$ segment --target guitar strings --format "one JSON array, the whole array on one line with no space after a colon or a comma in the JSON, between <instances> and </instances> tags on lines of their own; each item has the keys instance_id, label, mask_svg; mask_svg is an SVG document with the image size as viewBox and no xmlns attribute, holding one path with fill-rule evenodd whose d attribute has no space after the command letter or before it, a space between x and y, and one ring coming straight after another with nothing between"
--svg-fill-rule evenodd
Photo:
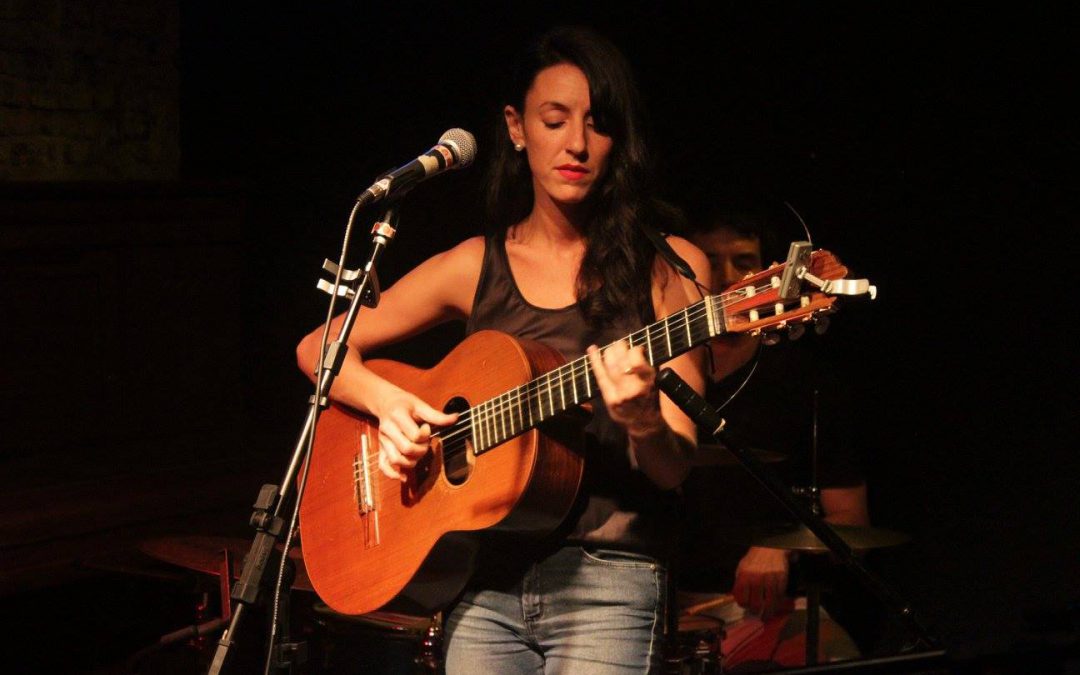
<instances>
[{"instance_id":1,"label":"guitar strings","mask_svg":"<svg viewBox=\"0 0 1080 675\"><path fill-rule=\"evenodd\" d=\"M591 374L586 357L579 357L514 389L466 410L452 426L431 435L442 440L445 448L450 445L454 451L472 432L471 422L473 413L485 423L491 424L491 436L498 437L496 424L509 414L510 427L513 431L515 408L522 419L522 400L532 401L537 394L542 397L545 390L553 407L554 399L553 383L557 379L559 386L559 397L565 407L565 388L568 376L571 384L576 384L579 372L584 373L587 382ZM674 341L669 329L671 320L680 317L678 311L661 321L636 331L626 338L632 343L636 338L640 344L650 343L655 336L671 343L670 353L678 352L691 342L682 331L677 331ZM713 309L726 309L732 305L753 296L748 296L744 288L711 296L695 304L695 308L685 314L684 322L696 321L709 313L707 303L713 300ZM772 289L773 285L769 284L754 287L754 295ZM539 411L543 415L543 401L538 399Z\"/></svg>"},{"instance_id":2,"label":"guitar strings","mask_svg":"<svg viewBox=\"0 0 1080 675\"><path fill-rule=\"evenodd\" d=\"M565 388L568 375L571 382L576 384L579 362L587 380L591 372L586 357L581 357L531 381L523 386L477 405L464 412L454 425L433 435L443 439L444 443L457 441L457 437L471 432L471 413L476 412L477 417L492 425L491 436L499 436L495 427L499 421L496 416L504 418L516 408L520 417L521 403L525 398L530 400L538 393L542 397L545 390L553 407L554 397L553 382L558 379L560 398L565 408ZM723 309L747 297L743 288L714 296L696 304L696 308L685 315L684 321L698 320L707 313L706 302L713 299L715 307ZM677 313L668 316L663 322L648 326L628 336L631 343L635 339L642 340L646 334L651 341L653 334L670 338L670 331L666 330L667 326L657 325L678 317ZM688 345L689 341L683 339L684 333L678 330L670 352L675 353ZM771 284L755 288L755 292L772 289ZM543 401L538 399L539 409L543 415ZM513 418L509 422L513 428Z\"/></svg>"},{"instance_id":3,"label":"guitar strings","mask_svg":"<svg viewBox=\"0 0 1080 675\"><path fill-rule=\"evenodd\" d=\"M495 436L496 415L503 417L516 408L521 418L521 401L531 401L546 388L551 404L554 400L552 385L556 373L559 384L560 398L565 408L565 371L569 370L570 380L576 383L579 372L585 376L587 382L592 375L587 357L580 357L508 392L465 410L453 425L435 432L432 437L443 441L443 458L457 456L466 446L466 442L472 434L472 416L492 425L491 432ZM710 296L695 304L692 310L684 309L683 321L688 326L689 322L698 320L709 313L707 305L712 300L714 309L724 310L736 303L773 288L771 283L753 287L755 294L747 296L746 287ZM679 316L677 312L657 322L632 333L626 339L632 342L644 335L646 344L655 336L663 336L665 343L670 342L670 353L678 352L693 342L693 335L688 340L685 331L677 331L673 340L670 330L670 322ZM377 468L378 455L376 451L364 465L369 472L373 467ZM539 411L543 415L543 401L537 398ZM608 349L614 342L602 348ZM514 422L511 417L511 431ZM499 442L505 442L509 437Z\"/></svg>"},{"instance_id":4,"label":"guitar strings","mask_svg":"<svg viewBox=\"0 0 1080 675\"><path fill-rule=\"evenodd\" d=\"M543 414L543 402L540 397L546 392L552 408L555 400L554 382L559 382L559 400L565 404L565 389L568 383L575 383L580 374L584 374L587 380L591 372L586 357L579 357L512 390L464 411L448 433L444 430L432 435L439 435L445 442L454 440L457 435L471 433L471 418L474 411L478 418L483 418L495 424L495 415L504 416L516 408L520 413L522 400L538 400L539 413ZM678 351L689 344L681 330L672 341L672 352ZM630 335L631 342L639 334L644 335L648 329L651 337L654 332L660 335L664 334L663 328L646 327ZM701 307L686 314L686 321L700 319L707 311Z\"/></svg>"}]
</instances>

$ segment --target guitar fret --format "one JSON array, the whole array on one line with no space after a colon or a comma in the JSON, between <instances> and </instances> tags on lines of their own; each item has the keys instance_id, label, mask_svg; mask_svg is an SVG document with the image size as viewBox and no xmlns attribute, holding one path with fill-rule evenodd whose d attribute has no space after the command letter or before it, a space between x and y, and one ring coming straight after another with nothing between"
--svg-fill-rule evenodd
<instances>
[{"instance_id":1,"label":"guitar fret","mask_svg":"<svg viewBox=\"0 0 1080 675\"><path fill-rule=\"evenodd\" d=\"M469 419L471 434L473 440L474 448L479 445L479 438L478 415L475 407L470 411L471 413Z\"/></svg>"},{"instance_id":2,"label":"guitar fret","mask_svg":"<svg viewBox=\"0 0 1080 675\"><path fill-rule=\"evenodd\" d=\"M561 403L561 407L564 411L567 407L564 387L563 373L563 369L561 367L556 371L558 374L559 388Z\"/></svg>"},{"instance_id":3,"label":"guitar fret","mask_svg":"<svg viewBox=\"0 0 1080 675\"><path fill-rule=\"evenodd\" d=\"M501 437L497 437L497 443L501 442L507 438L506 429L504 409L500 406L498 417L499 426L501 433ZM501 395L496 401L501 401L502 397Z\"/></svg>"},{"instance_id":4,"label":"guitar fret","mask_svg":"<svg viewBox=\"0 0 1080 675\"><path fill-rule=\"evenodd\" d=\"M552 373L550 371L547 375L547 387L549 407L550 414L552 417L555 413L555 409L551 381L551 377Z\"/></svg>"},{"instance_id":5,"label":"guitar fret","mask_svg":"<svg viewBox=\"0 0 1080 675\"><path fill-rule=\"evenodd\" d=\"M473 435L474 445L477 450L481 449L483 446L483 423L482 408L480 404L472 408L472 419L474 428Z\"/></svg>"},{"instance_id":6,"label":"guitar fret","mask_svg":"<svg viewBox=\"0 0 1080 675\"><path fill-rule=\"evenodd\" d=\"M682 312L684 316L685 327L687 336L688 346L693 346L693 341L691 331L689 315L688 311L689 307L685 307Z\"/></svg>"},{"instance_id":7,"label":"guitar fret","mask_svg":"<svg viewBox=\"0 0 1080 675\"><path fill-rule=\"evenodd\" d=\"M667 350L667 357L671 357L672 353L672 349L671 342L669 326L670 321L670 317L664 319L663 325L666 344Z\"/></svg>"},{"instance_id":8,"label":"guitar fret","mask_svg":"<svg viewBox=\"0 0 1080 675\"><path fill-rule=\"evenodd\" d=\"M518 412L519 426L519 432L525 429L524 413L522 407L522 386L515 389L517 393L517 397L515 406Z\"/></svg>"},{"instance_id":9,"label":"guitar fret","mask_svg":"<svg viewBox=\"0 0 1080 675\"><path fill-rule=\"evenodd\" d=\"M504 441L515 435L513 424L514 423L512 404L510 398L510 392L507 392L504 396L504 401L502 411L502 418L505 431L504 434Z\"/></svg>"},{"instance_id":10,"label":"guitar fret","mask_svg":"<svg viewBox=\"0 0 1080 675\"><path fill-rule=\"evenodd\" d=\"M485 401L481 407L481 419L484 423L484 447L487 448L494 444L491 443L491 428L490 401Z\"/></svg>"},{"instance_id":11,"label":"guitar fret","mask_svg":"<svg viewBox=\"0 0 1080 675\"><path fill-rule=\"evenodd\" d=\"M484 438L484 430L483 403L473 408L473 418L475 422L474 443L478 451L484 447L485 447Z\"/></svg>"},{"instance_id":12,"label":"guitar fret","mask_svg":"<svg viewBox=\"0 0 1080 675\"><path fill-rule=\"evenodd\" d=\"M508 438L517 435L518 431L515 427L516 418L515 413L515 404L511 401L510 394L508 394L505 411L506 415L506 424L508 431Z\"/></svg>"},{"instance_id":13,"label":"guitar fret","mask_svg":"<svg viewBox=\"0 0 1080 675\"><path fill-rule=\"evenodd\" d=\"M480 450L487 447L486 438L486 419L484 413L484 404L482 403L476 407L476 415L478 423L478 441L479 439L477 450Z\"/></svg>"},{"instance_id":14,"label":"guitar fret","mask_svg":"<svg viewBox=\"0 0 1080 675\"><path fill-rule=\"evenodd\" d=\"M655 364L651 339L649 327L645 327L645 331L646 345L647 349L648 357L650 365Z\"/></svg>"},{"instance_id":15,"label":"guitar fret","mask_svg":"<svg viewBox=\"0 0 1080 675\"><path fill-rule=\"evenodd\" d=\"M513 428L513 419L509 391L502 396L503 400L501 408L500 417L503 429L503 442L514 435Z\"/></svg>"},{"instance_id":16,"label":"guitar fret","mask_svg":"<svg viewBox=\"0 0 1080 675\"><path fill-rule=\"evenodd\" d=\"M715 330L715 323L713 313L713 308L711 304L706 301L705 305L707 324L708 331L710 336L717 334Z\"/></svg>"},{"instance_id":17,"label":"guitar fret","mask_svg":"<svg viewBox=\"0 0 1080 675\"><path fill-rule=\"evenodd\" d=\"M580 400L578 396L577 385L576 365L577 361L575 360L570 363L571 375L571 379L573 402L576 405Z\"/></svg>"},{"instance_id":18,"label":"guitar fret","mask_svg":"<svg viewBox=\"0 0 1080 675\"><path fill-rule=\"evenodd\" d=\"M711 320L700 324L699 323L695 343L706 342L712 334L711 331Z\"/></svg>"},{"instance_id":19,"label":"guitar fret","mask_svg":"<svg viewBox=\"0 0 1080 675\"><path fill-rule=\"evenodd\" d=\"M541 422L547 418L544 407L544 396L543 383L538 381L537 398L537 421Z\"/></svg>"},{"instance_id":20,"label":"guitar fret","mask_svg":"<svg viewBox=\"0 0 1080 675\"><path fill-rule=\"evenodd\" d=\"M585 364L585 368L584 375L587 397L591 399L593 395L591 388L591 380L589 368L588 364Z\"/></svg>"},{"instance_id":21,"label":"guitar fret","mask_svg":"<svg viewBox=\"0 0 1080 675\"><path fill-rule=\"evenodd\" d=\"M485 403L486 409L486 436L487 442L486 447L491 447L496 445L495 439L496 433L496 421L494 415L493 401L490 400Z\"/></svg>"}]
</instances>

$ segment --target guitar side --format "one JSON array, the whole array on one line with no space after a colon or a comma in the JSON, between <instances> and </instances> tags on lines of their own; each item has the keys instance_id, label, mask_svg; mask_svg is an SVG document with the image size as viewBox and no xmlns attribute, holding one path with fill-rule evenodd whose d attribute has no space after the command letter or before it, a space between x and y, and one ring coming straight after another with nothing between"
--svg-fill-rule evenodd
<instances>
[{"instance_id":1,"label":"guitar side","mask_svg":"<svg viewBox=\"0 0 1080 675\"><path fill-rule=\"evenodd\" d=\"M333 610L345 614L360 614L382 609L415 614L433 613L453 600L469 578L480 532L489 529L539 534L555 529L571 508L583 475L583 459L565 444L534 428L476 457L469 444L467 478L451 480L445 472L443 449L438 443L403 483L386 477L378 470L378 430L374 419L334 405L320 419L300 519L306 569L318 594ZM490 399L560 365L564 359L553 349L492 331L482 331L468 337L433 369L425 370L390 361L371 361L366 364L372 371L442 410L450 400L462 399L470 405Z\"/></svg>"}]
</instances>

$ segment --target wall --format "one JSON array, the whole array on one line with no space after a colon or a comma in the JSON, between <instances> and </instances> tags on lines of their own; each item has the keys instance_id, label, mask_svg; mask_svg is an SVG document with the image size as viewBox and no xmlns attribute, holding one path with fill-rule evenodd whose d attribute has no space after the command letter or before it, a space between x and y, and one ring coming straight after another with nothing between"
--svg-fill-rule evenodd
<instances>
[{"instance_id":1,"label":"wall","mask_svg":"<svg viewBox=\"0 0 1080 675\"><path fill-rule=\"evenodd\" d=\"M176 0L120 0L115 2L63 0L4 0L0 5L0 180L30 181L143 180L172 180L179 176L179 74L177 65L179 12Z\"/></svg>"}]
</instances>

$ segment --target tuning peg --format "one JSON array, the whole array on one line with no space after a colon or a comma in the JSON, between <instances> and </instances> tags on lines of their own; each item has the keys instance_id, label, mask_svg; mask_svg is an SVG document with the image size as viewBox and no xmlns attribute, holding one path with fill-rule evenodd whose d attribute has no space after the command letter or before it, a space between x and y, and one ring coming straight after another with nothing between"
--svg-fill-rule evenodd
<instances>
[{"instance_id":1,"label":"tuning peg","mask_svg":"<svg viewBox=\"0 0 1080 675\"><path fill-rule=\"evenodd\" d=\"M763 334L762 339L763 343L767 346L773 346L779 343L781 338L779 334L774 332L770 332Z\"/></svg>"},{"instance_id":2,"label":"tuning peg","mask_svg":"<svg viewBox=\"0 0 1080 675\"><path fill-rule=\"evenodd\" d=\"M816 334L821 335L825 333L829 327L830 321L827 316L821 315L814 318L814 330Z\"/></svg>"},{"instance_id":3,"label":"tuning peg","mask_svg":"<svg viewBox=\"0 0 1080 675\"><path fill-rule=\"evenodd\" d=\"M790 340L795 341L802 337L805 333L805 326L801 323L793 323L788 326L788 336Z\"/></svg>"}]
</instances>

